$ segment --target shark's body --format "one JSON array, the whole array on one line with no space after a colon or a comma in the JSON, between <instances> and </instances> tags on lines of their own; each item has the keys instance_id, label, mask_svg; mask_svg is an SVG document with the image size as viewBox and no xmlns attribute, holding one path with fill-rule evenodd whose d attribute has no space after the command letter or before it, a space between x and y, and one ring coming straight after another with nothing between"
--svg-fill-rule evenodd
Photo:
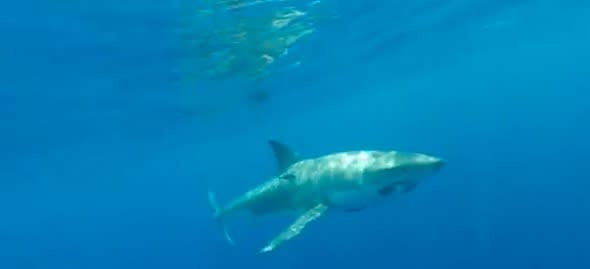
<instances>
[{"instance_id":1,"label":"shark's body","mask_svg":"<svg viewBox=\"0 0 590 269\"><path fill-rule=\"evenodd\" d=\"M352 151L336 153L315 158L301 159L284 144L271 140L270 143L278 163L279 171L278 175L246 193L224 207L218 208L211 192L209 198L216 210L214 218L221 224L226 217L246 212L256 215L263 215L284 212L292 212L300 215L294 223L265 246L260 252L267 252L273 250L284 242L299 234L306 224L324 214L327 210L358 211L386 197L392 196L412 190L423 178L438 171L444 163L441 159L422 154L391 151ZM226 238L231 242L230 238L226 231Z\"/></svg>"}]
</instances>

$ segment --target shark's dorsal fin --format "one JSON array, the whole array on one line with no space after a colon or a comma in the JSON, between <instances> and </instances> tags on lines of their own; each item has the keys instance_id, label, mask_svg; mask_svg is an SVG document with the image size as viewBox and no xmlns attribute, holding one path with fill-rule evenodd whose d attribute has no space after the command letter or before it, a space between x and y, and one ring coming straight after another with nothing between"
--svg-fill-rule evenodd
<instances>
[{"instance_id":1,"label":"shark's dorsal fin","mask_svg":"<svg viewBox=\"0 0 590 269\"><path fill-rule=\"evenodd\" d=\"M281 173L287 169L291 165L299 160L298 155L287 146L283 143L272 139L268 141L273 151L273 153L277 162L278 169L278 173Z\"/></svg>"},{"instance_id":2,"label":"shark's dorsal fin","mask_svg":"<svg viewBox=\"0 0 590 269\"><path fill-rule=\"evenodd\" d=\"M290 226L277 236L270 241L265 247L260 250L260 253L268 252L273 250L287 241L298 235L308 223L316 219L322 215L328 208L325 204L319 204L306 211L301 215Z\"/></svg>"}]
</instances>

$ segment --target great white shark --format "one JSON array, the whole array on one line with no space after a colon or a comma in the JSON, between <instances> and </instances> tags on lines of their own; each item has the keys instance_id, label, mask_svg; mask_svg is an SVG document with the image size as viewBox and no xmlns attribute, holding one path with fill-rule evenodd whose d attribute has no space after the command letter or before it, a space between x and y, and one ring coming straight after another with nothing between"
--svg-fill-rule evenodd
<instances>
[{"instance_id":1,"label":"great white shark","mask_svg":"<svg viewBox=\"0 0 590 269\"><path fill-rule=\"evenodd\" d=\"M259 252L269 252L298 235L307 224L323 215L330 210L338 210L348 212L359 211L385 198L394 196L411 191L424 179L440 170L445 164L444 159L419 153L392 151L364 150L339 152L312 158L303 159L285 144L275 140L268 140L278 165L278 173L274 177L249 191L222 207L217 204L213 192L209 190L209 200L214 210L214 218L223 230L227 241L234 244L224 225L225 218L246 213L250 213L257 216L287 212L295 213L299 216L292 224L263 247Z\"/></svg>"}]
</instances>

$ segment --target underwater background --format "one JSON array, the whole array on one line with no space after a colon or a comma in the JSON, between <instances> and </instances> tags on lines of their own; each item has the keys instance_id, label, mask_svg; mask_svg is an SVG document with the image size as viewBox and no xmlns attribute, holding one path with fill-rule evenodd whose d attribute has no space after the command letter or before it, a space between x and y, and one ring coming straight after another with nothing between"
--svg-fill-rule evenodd
<instances>
[{"instance_id":1,"label":"underwater background","mask_svg":"<svg viewBox=\"0 0 590 269\"><path fill-rule=\"evenodd\" d=\"M174 1L63 1L53 2L25 1L6 3L0 12L0 77L0 268L277 268L577 268L590 268L590 156L590 1L421 0L417 1L258 1L242 7L248 1ZM292 217L245 218L227 223L237 246L227 244L213 219L206 192L213 189L222 204L275 175L276 164L266 140L281 140L306 157L353 149L405 150L439 156L448 161L444 169L408 194L360 212L330 215L310 224L302 234L274 252L258 255L257 250L292 221ZM278 11L284 11L270 28L264 19Z\"/></svg>"}]
</instances>

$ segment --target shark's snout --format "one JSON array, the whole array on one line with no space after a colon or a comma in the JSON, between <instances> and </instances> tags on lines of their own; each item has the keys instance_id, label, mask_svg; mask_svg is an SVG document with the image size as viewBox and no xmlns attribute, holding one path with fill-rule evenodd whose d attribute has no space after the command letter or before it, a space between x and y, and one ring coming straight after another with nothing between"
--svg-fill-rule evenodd
<instances>
[{"instance_id":1,"label":"shark's snout","mask_svg":"<svg viewBox=\"0 0 590 269\"><path fill-rule=\"evenodd\" d=\"M430 160L428 161L429 165L434 169L432 170L438 171L442 169L446 164L446 161L443 159L435 157L430 157Z\"/></svg>"},{"instance_id":2,"label":"shark's snout","mask_svg":"<svg viewBox=\"0 0 590 269\"><path fill-rule=\"evenodd\" d=\"M446 164L446 160L441 158L419 153L401 152L391 152L387 154L383 154L381 162L377 162L378 165L368 168L366 173L363 178L364 182L380 186L384 185L389 186L393 183L397 183L404 182L405 185L408 182L419 182L431 175L439 172Z\"/></svg>"},{"instance_id":3,"label":"shark's snout","mask_svg":"<svg viewBox=\"0 0 590 269\"><path fill-rule=\"evenodd\" d=\"M416 173L435 173L440 171L446 164L446 160L441 158L424 154L416 153L408 153L404 154L398 154L398 159L396 163L401 167L406 168L408 172L413 171Z\"/></svg>"},{"instance_id":4,"label":"shark's snout","mask_svg":"<svg viewBox=\"0 0 590 269\"><path fill-rule=\"evenodd\" d=\"M420 161L422 164L427 165L431 167L435 170L437 170L437 171L441 169L445 166L446 162L444 159L436 157L426 155L422 155L424 156L421 156Z\"/></svg>"},{"instance_id":5,"label":"shark's snout","mask_svg":"<svg viewBox=\"0 0 590 269\"><path fill-rule=\"evenodd\" d=\"M399 154L398 156L400 156L402 161L409 162L407 163L412 163L426 165L444 165L445 161L441 158L429 155L417 153L407 153L403 154Z\"/></svg>"},{"instance_id":6,"label":"shark's snout","mask_svg":"<svg viewBox=\"0 0 590 269\"><path fill-rule=\"evenodd\" d=\"M416 159L417 163L421 164L420 165L420 166L426 167L433 171L433 172L437 172L441 170L446 164L446 160L437 157L425 155L422 155Z\"/></svg>"}]
</instances>

